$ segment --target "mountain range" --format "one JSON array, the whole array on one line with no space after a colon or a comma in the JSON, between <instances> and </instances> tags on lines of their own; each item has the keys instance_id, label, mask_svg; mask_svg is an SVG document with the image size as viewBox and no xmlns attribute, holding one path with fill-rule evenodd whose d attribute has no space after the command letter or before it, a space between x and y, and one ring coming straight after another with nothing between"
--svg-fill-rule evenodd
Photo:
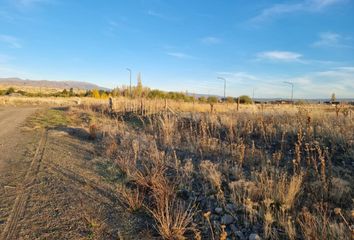
<instances>
[{"instance_id":1,"label":"mountain range","mask_svg":"<svg viewBox=\"0 0 354 240\"><path fill-rule=\"evenodd\" d=\"M0 78L0 86L13 87L23 87L44 88L69 89L71 88L75 89L86 90L98 89L99 90L108 90L110 89L106 88L91 83L78 81L61 81L39 80L33 80L17 78Z\"/></svg>"}]
</instances>

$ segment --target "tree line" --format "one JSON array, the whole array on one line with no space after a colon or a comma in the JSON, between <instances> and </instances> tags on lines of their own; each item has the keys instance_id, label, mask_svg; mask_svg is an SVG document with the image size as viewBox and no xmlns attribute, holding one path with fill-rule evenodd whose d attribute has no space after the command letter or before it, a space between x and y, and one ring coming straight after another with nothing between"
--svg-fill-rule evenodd
<instances>
[{"instance_id":1,"label":"tree line","mask_svg":"<svg viewBox=\"0 0 354 240\"><path fill-rule=\"evenodd\" d=\"M15 88L11 87L5 90L0 90L0 96L17 94L28 97L90 97L98 99L106 99L110 97L125 97L135 99L143 98L152 99L165 99L188 102L215 103L221 101L229 103L238 102L244 104L248 104L252 103L252 99L248 96L244 95L237 98L230 97L226 97L226 99L220 98L216 96L201 96L197 97L196 95L185 92L164 91L156 89L151 89L142 85L141 79L139 76L136 86L125 86L117 87L112 90L102 90L96 89L83 91L78 90L76 91L72 88L50 93L42 92L28 92L21 90L16 90Z\"/></svg>"}]
</instances>

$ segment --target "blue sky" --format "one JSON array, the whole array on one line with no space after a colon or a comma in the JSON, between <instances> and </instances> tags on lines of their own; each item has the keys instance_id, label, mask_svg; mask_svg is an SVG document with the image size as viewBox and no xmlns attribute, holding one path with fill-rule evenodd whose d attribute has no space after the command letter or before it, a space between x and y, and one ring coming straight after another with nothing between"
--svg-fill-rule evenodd
<instances>
[{"instance_id":1,"label":"blue sky","mask_svg":"<svg viewBox=\"0 0 354 240\"><path fill-rule=\"evenodd\" d=\"M354 0L291 0L287 1L255 0L125 0L0 0L0 77L17 77L33 79L89 81L106 87L120 86L129 82L127 67L132 68L134 84L137 74L141 71L143 84L155 88L170 90L223 95L223 82L216 77L227 78L227 95L234 96L245 94L252 96L253 89L256 97L275 97L286 98L290 96L290 86L282 82L289 81L294 83L294 98L329 98L333 91L338 98L354 97Z\"/></svg>"}]
</instances>

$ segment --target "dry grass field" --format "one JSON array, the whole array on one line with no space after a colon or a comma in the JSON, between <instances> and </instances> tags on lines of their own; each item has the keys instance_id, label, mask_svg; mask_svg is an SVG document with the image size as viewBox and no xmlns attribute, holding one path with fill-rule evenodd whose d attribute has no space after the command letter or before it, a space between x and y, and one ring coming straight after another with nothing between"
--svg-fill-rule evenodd
<instances>
[{"instance_id":1,"label":"dry grass field","mask_svg":"<svg viewBox=\"0 0 354 240\"><path fill-rule=\"evenodd\" d=\"M114 99L114 112L109 109L107 100L82 99L79 103L74 99L56 99L31 99L31 103L58 106L54 108L43 108L27 120L26 131L36 131L46 129L47 133L43 156L34 184L31 189L18 236L23 239L224 239L353 239L354 231L354 123L353 108L349 106L336 107L320 105L241 105L237 112L237 104L218 103L211 114L209 104L139 100ZM21 105L27 102L20 98L1 98L5 104ZM70 107L57 108L65 105Z\"/></svg>"},{"instance_id":2,"label":"dry grass field","mask_svg":"<svg viewBox=\"0 0 354 240\"><path fill-rule=\"evenodd\" d=\"M243 106L236 112L236 104L217 104L213 113L208 112L207 104L203 105L190 103L171 103L165 112L143 115L121 112L112 124L95 125L90 131L104 132L102 141L105 145L106 161L114 164L119 174L117 192L129 211L142 211L153 219L157 233L165 239L320 239L352 239L354 232L353 225L354 215L354 147L354 134L353 109L348 106L335 107L317 105L289 106Z\"/></svg>"}]
</instances>

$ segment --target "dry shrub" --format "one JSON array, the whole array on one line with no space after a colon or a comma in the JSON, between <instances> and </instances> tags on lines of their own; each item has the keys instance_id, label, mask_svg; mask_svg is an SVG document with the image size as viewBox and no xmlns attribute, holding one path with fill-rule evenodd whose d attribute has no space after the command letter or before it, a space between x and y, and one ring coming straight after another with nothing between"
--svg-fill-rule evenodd
<instances>
[{"instance_id":1,"label":"dry shrub","mask_svg":"<svg viewBox=\"0 0 354 240\"><path fill-rule=\"evenodd\" d=\"M165 178L166 166L162 165L156 165L153 167L148 167L144 164L143 169L139 170L136 170L132 176L131 176L134 181L140 186L144 188L152 190L168 192L172 190L169 185L168 180Z\"/></svg>"},{"instance_id":2,"label":"dry shrub","mask_svg":"<svg viewBox=\"0 0 354 240\"><path fill-rule=\"evenodd\" d=\"M295 222L292 217L287 215L288 214L282 214L282 216L278 216L279 222L281 226L282 226L285 231L287 235L290 240L295 240L296 238L296 231Z\"/></svg>"},{"instance_id":3,"label":"dry shrub","mask_svg":"<svg viewBox=\"0 0 354 240\"><path fill-rule=\"evenodd\" d=\"M114 140L116 139L110 138L107 142L106 144L105 153L107 157L111 158L115 157L116 153L117 153L118 145L116 141Z\"/></svg>"},{"instance_id":4,"label":"dry shrub","mask_svg":"<svg viewBox=\"0 0 354 240\"><path fill-rule=\"evenodd\" d=\"M195 208L190 205L188 206L181 200L176 199L174 195L155 195L156 206L152 207L148 207L148 211L151 213L157 224L157 229L161 236L165 239L186 239L185 234L188 230L195 230L190 226L193 221L193 217L195 213Z\"/></svg>"},{"instance_id":5,"label":"dry shrub","mask_svg":"<svg viewBox=\"0 0 354 240\"><path fill-rule=\"evenodd\" d=\"M311 213L307 208L303 208L297 220L300 226L302 234L304 238L309 240L336 239L351 239L351 234L347 227L343 223L339 223L331 221L328 214L328 210L326 206L321 205L316 207L315 208L315 213Z\"/></svg>"},{"instance_id":6,"label":"dry shrub","mask_svg":"<svg viewBox=\"0 0 354 240\"><path fill-rule=\"evenodd\" d=\"M239 179L241 180L231 182L229 183L229 187L231 191L231 195L233 202L239 204L243 204L245 199L249 198L252 199L257 199L258 197L258 189L253 181L247 181L243 179Z\"/></svg>"},{"instance_id":7,"label":"dry shrub","mask_svg":"<svg viewBox=\"0 0 354 240\"><path fill-rule=\"evenodd\" d=\"M185 163L182 168L182 174L180 180L184 187L186 187L188 190L192 190L193 176L194 171L195 171L192 159L188 159Z\"/></svg>"},{"instance_id":8,"label":"dry shrub","mask_svg":"<svg viewBox=\"0 0 354 240\"><path fill-rule=\"evenodd\" d=\"M163 165L156 165L156 168L148 169L147 174L143 175L142 172L137 172L138 174L137 183L149 187L151 191L151 196L154 203L147 206L146 207L153 217L157 225L157 230L164 239L185 239L184 234L189 230L193 229L189 226L193 221L193 217L195 213L195 208L190 205L187 206L182 200L176 198L175 181L169 180L166 176L166 167Z\"/></svg>"},{"instance_id":9,"label":"dry shrub","mask_svg":"<svg viewBox=\"0 0 354 240\"><path fill-rule=\"evenodd\" d=\"M261 191L262 195L266 198L272 199L277 203L281 204L286 210L291 209L294 205L296 198L299 194L302 188L303 177L303 173L296 174L289 178L286 173L282 173L277 177L270 174L266 171L262 171L261 173L256 174L256 178L257 186Z\"/></svg>"},{"instance_id":10,"label":"dry shrub","mask_svg":"<svg viewBox=\"0 0 354 240\"><path fill-rule=\"evenodd\" d=\"M344 198L348 197L350 198L351 187L349 182L344 180L340 178L334 177L331 181L332 187L330 192L329 193L330 199L335 202L335 203L340 204L343 202L344 199L346 201L349 200Z\"/></svg>"},{"instance_id":11,"label":"dry shrub","mask_svg":"<svg viewBox=\"0 0 354 240\"><path fill-rule=\"evenodd\" d=\"M127 208L128 209L133 212L140 210L143 206L145 195L144 191L140 190L139 188L131 189L128 188L124 185L119 185L117 188L118 195L120 200Z\"/></svg>"},{"instance_id":12,"label":"dry shrub","mask_svg":"<svg viewBox=\"0 0 354 240\"><path fill-rule=\"evenodd\" d=\"M123 166L128 169L133 169L128 172L129 177L137 186L137 188L132 190L122 187L119 191L121 197L127 206L133 211L139 209L143 205L144 199L149 199L144 206L154 219L156 223L156 228L161 236L165 239L185 239L184 235L189 230L194 230L190 225L191 225L195 211L195 208L185 204L182 200L176 198L176 190L175 186L177 180L172 177L167 177L168 164L164 158L165 156L158 151L155 145L152 147L148 148L144 154L147 159L143 159L134 165L134 161L127 167L128 161L123 162ZM133 149L133 155L136 155L136 151ZM141 189L145 189L145 191L141 191Z\"/></svg>"},{"instance_id":13,"label":"dry shrub","mask_svg":"<svg viewBox=\"0 0 354 240\"><path fill-rule=\"evenodd\" d=\"M263 217L263 222L264 234L266 239L275 239L277 238L277 234L276 231L273 230L272 226L275 221L273 214L270 208L270 206L267 206Z\"/></svg>"},{"instance_id":14,"label":"dry shrub","mask_svg":"<svg viewBox=\"0 0 354 240\"><path fill-rule=\"evenodd\" d=\"M281 173L278 175L264 169L263 171L255 174L255 181L240 180L229 184L233 201L244 206L247 219L253 223L261 216L263 223L264 237L272 239L276 239L279 237L276 229L273 224L276 223L283 228L290 239L294 239L296 235L295 226L290 216L290 210L294 208L296 200L302 188L303 174L297 174L290 177L285 173Z\"/></svg>"},{"instance_id":15,"label":"dry shrub","mask_svg":"<svg viewBox=\"0 0 354 240\"><path fill-rule=\"evenodd\" d=\"M176 118L169 114L163 114L157 119L159 119L158 124L159 122L158 130L159 128L159 135L160 135L162 139L162 143L167 146L171 146L173 143L173 141L176 136L175 132L176 128L176 122L177 124Z\"/></svg>"},{"instance_id":16,"label":"dry shrub","mask_svg":"<svg viewBox=\"0 0 354 240\"><path fill-rule=\"evenodd\" d=\"M120 170L128 179L133 178L133 176L136 172L137 171L136 166L128 157L124 156L119 156L115 159L115 163Z\"/></svg>"},{"instance_id":17,"label":"dry shrub","mask_svg":"<svg viewBox=\"0 0 354 240\"><path fill-rule=\"evenodd\" d=\"M190 178L191 178L194 171L194 167L192 159L188 159L185 163L183 167L183 171L185 175L185 177Z\"/></svg>"},{"instance_id":18,"label":"dry shrub","mask_svg":"<svg viewBox=\"0 0 354 240\"><path fill-rule=\"evenodd\" d=\"M200 163L200 171L204 179L205 179L210 182L212 187L218 192L221 192L222 175L220 171L218 169L218 164L215 164L208 160L205 160Z\"/></svg>"},{"instance_id":19,"label":"dry shrub","mask_svg":"<svg viewBox=\"0 0 354 240\"><path fill-rule=\"evenodd\" d=\"M226 114L190 113L183 114L157 113L143 118L141 129L132 128L126 123L126 129L119 131L121 138L129 140L119 142L117 164L140 189L144 189L146 207L156 222L157 229L165 239L183 239L191 225L194 210L175 196L182 186L188 192L188 196L203 197L202 210L210 213L210 207L220 206L227 203L234 202L236 207L228 212L235 217L237 224L244 225L248 232L253 226L248 223L262 227L265 238L286 238L291 240L301 238L300 231L305 232L301 235L306 238L320 239L328 237L339 239L343 236L344 228L337 218L337 223L324 219L324 214L313 210L299 213L299 209L315 200L323 200L327 197L324 184L328 184L330 205L337 202L348 211L349 205L343 204L343 199L350 197L352 186L340 178L331 180L331 160L335 165L338 161L348 161L352 156L348 139L353 139L353 134L347 130L352 128L352 122L347 118L329 118L320 111L309 111L303 107L298 114L296 107L262 106L262 112L245 112L236 114L227 110L225 105L220 104L217 108ZM129 189L123 193L128 200L128 205L139 206L141 193ZM176 110L189 109L188 103L171 102L171 109ZM226 238L226 233L219 230L214 237ZM320 195L313 189L317 179ZM231 181L226 188L221 182L225 179ZM288 165L293 158L294 173L291 175L292 166ZM342 169L333 168L334 177ZM305 197L299 197L303 190L307 191ZM216 223L215 228L221 230L220 225ZM185 159L181 164L178 159ZM197 162L201 161L199 165L192 165ZM197 189L201 184L204 189ZM213 222L214 212L210 217ZM210 109L205 103L206 111ZM243 211L238 217L239 210ZM199 233L196 238L201 238ZM306 167L306 173L302 170Z\"/></svg>"},{"instance_id":20,"label":"dry shrub","mask_svg":"<svg viewBox=\"0 0 354 240\"><path fill-rule=\"evenodd\" d=\"M259 206L258 202L254 201L250 198L246 198L244 201L243 206L245 210L246 217L251 223L255 223L256 222L258 217L259 217L259 213L258 208L259 210Z\"/></svg>"},{"instance_id":21,"label":"dry shrub","mask_svg":"<svg viewBox=\"0 0 354 240\"><path fill-rule=\"evenodd\" d=\"M93 125L90 125L89 130L89 135L90 139L95 140L97 137L97 126L95 124L91 124Z\"/></svg>"}]
</instances>

